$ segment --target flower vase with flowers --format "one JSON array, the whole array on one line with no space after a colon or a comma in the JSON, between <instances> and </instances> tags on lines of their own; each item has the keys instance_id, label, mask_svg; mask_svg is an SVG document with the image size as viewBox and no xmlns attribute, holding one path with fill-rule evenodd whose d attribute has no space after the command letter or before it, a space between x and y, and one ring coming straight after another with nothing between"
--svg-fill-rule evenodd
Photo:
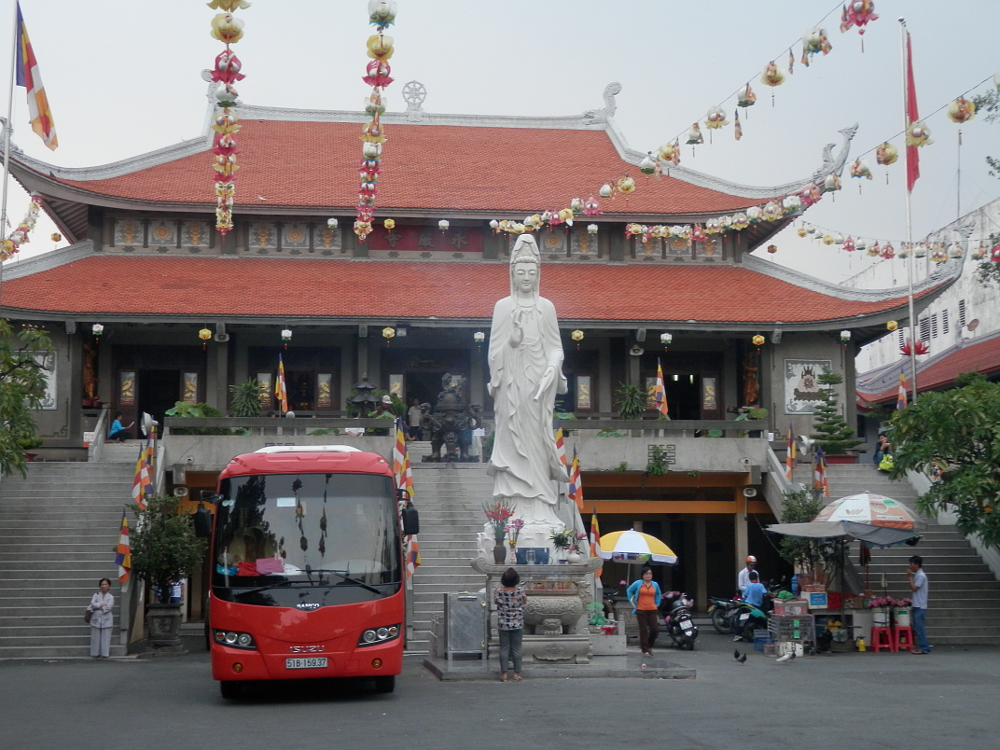
<instances>
[{"instance_id":1,"label":"flower vase with flowers","mask_svg":"<svg viewBox=\"0 0 1000 750\"><path fill-rule=\"evenodd\" d=\"M524 520L517 518L510 521L505 527L505 531L507 535L507 541L510 551L511 562L516 562L516 546L519 535L524 526Z\"/></svg>"},{"instance_id":2,"label":"flower vase with flowers","mask_svg":"<svg viewBox=\"0 0 1000 750\"><path fill-rule=\"evenodd\" d=\"M484 512L492 529L495 544L493 549L494 563L500 565L504 563L507 555L504 543L508 521L514 512L512 503L507 499L502 498L483 505Z\"/></svg>"},{"instance_id":3,"label":"flower vase with flowers","mask_svg":"<svg viewBox=\"0 0 1000 750\"><path fill-rule=\"evenodd\" d=\"M909 627L909 613L908 609L912 602L909 598L895 599L890 596L886 595L870 598L865 605L868 609L879 610L873 613L873 624L877 627L889 627L892 623L893 614L895 614L898 626Z\"/></svg>"},{"instance_id":4,"label":"flower vase with flowers","mask_svg":"<svg viewBox=\"0 0 1000 750\"><path fill-rule=\"evenodd\" d=\"M550 534L550 538L560 563L565 563L567 554L574 542L575 538L574 532L564 529L553 529Z\"/></svg>"},{"instance_id":5,"label":"flower vase with flowers","mask_svg":"<svg viewBox=\"0 0 1000 750\"><path fill-rule=\"evenodd\" d=\"M567 561L574 564L582 562L583 545L583 541L587 539L587 535L582 532L574 532L572 536L567 557Z\"/></svg>"}]
</instances>

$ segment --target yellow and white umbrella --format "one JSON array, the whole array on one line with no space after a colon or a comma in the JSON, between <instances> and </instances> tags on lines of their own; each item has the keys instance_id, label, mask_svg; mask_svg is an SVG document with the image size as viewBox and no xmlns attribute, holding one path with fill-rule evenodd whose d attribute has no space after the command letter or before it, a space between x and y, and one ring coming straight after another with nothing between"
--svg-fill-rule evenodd
<instances>
[{"instance_id":1,"label":"yellow and white umbrella","mask_svg":"<svg viewBox=\"0 0 1000 750\"><path fill-rule=\"evenodd\" d=\"M677 563L677 556L666 544L650 535L631 530L608 533L600 537L600 555L603 559L630 564L644 564L650 562L658 562L672 565Z\"/></svg>"}]
</instances>

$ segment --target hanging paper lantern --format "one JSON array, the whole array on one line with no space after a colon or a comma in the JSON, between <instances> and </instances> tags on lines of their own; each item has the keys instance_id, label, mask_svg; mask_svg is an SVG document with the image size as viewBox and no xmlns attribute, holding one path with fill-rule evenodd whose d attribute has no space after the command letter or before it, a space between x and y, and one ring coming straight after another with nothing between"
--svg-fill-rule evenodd
<instances>
[{"instance_id":1,"label":"hanging paper lantern","mask_svg":"<svg viewBox=\"0 0 1000 750\"><path fill-rule=\"evenodd\" d=\"M700 241L702 242L708 239L707 235L706 235L701 224L695 224L691 232L690 237L691 241Z\"/></svg>"},{"instance_id":2,"label":"hanging paper lantern","mask_svg":"<svg viewBox=\"0 0 1000 750\"><path fill-rule=\"evenodd\" d=\"M962 123L972 119L975 115L977 109L975 103L962 97L960 97L949 104L947 111L947 115L953 122Z\"/></svg>"},{"instance_id":3,"label":"hanging paper lantern","mask_svg":"<svg viewBox=\"0 0 1000 750\"><path fill-rule=\"evenodd\" d=\"M689 145L696 145L703 144L704 140L698 123L693 123L688 132L686 143Z\"/></svg>"},{"instance_id":4,"label":"hanging paper lantern","mask_svg":"<svg viewBox=\"0 0 1000 750\"><path fill-rule=\"evenodd\" d=\"M605 183L599 190L600 197L604 198L608 198L612 196L613 192L613 188L609 183Z\"/></svg>"},{"instance_id":5,"label":"hanging paper lantern","mask_svg":"<svg viewBox=\"0 0 1000 750\"><path fill-rule=\"evenodd\" d=\"M859 239L856 244L856 250L859 252L866 252L868 245L863 239Z\"/></svg>"},{"instance_id":6,"label":"hanging paper lantern","mask_svg":"<svg viewBox=\"0 0 1000 750\"><path fill-rule=\"evenodd\" d=\"M635 184L634 179L626 175L619 179L617 185L618 191L623 194L629 194L635 190Z\"/></svg>"},{"instance_id":7,"label":"hanging paper lantern","mask_svg":"<svg viewBox=\"0 0 1000 750\"><path fill-rule=\"evenodd\" d=\"M896 162L898 158L898 150L894 146L887 142L886 142L877 147L876 152L876 160L879 165L890 165Z\"/></svg>"},{"instance_id":8,"label":"hanging paper lantern","mask_svg":"<svg viewBox=\"0 0 1000 750\"><path fill-rule=\"evenodd\" d=\"M765 342L765 337L759 334L752 336L752 343L756 346L761 347Z\"/></svg>"},{"instance_id":9,"label":"hanging paper lantern","mask_svg":"<svg viewBox=\"0 0 1000 750\"><path fill-rule=\"evenodd\" d=\"M762 211L762 218L768 221L777 221L783 218L784 212L782 205L775 201L769 201L764 207Z\"/></svg>"},{"instance_id":10,"label":"hanging paper lantern","mask_svg":"<svg viewBox=\"0 0 1000 750\"><path fill-rule=\"evenodd\" d=\"M393 24L397 11L397 3L383 0L370 0L368 9L371 23L376 25L381 29Z\"/></svg>"},{"instance_id":11,"label":"hanging paper lantern","mask_svg":"<svg viewBox=\"0 0 1000 750\"><path fill-rule=\"evenodd\" d=\"M204 328L198 331L198 335L199 339L203 341L203 350L207 349L207 341L211 339L213 335L211 329Z\"/></svg>"},{"instance_id":12,"label":"hanging paper lantern","mask_svg":"<svg viewBox=\"0 0 1000 750\"><path fill-rule=\"evenodd\" d=\"M680 153L679 144L676 140L671 144L665 144L661 145L658 151L658 155L660 160L675 166L679 165L680 161Z\"/></svg>"},{"instance_id":13,"label":"hanging paper lantern","mask_svg":"<svg viewBox=\"0 0 1000 750\"><path fill-rule=\"evenodd\" d=\"M997 244L992 248L991 253L991 261L995 262L1000 263L1000 244Z\"/></svg>"},{"instance_id":14,"label":"hanging paper lantern","mask_svg":"<svg viewBox=\"0 0 1000 750\"><path fill-rule=\"evenodd\" d=\"M571 339L577 343L577 351L580 347L580 343L584 338L584 332L578 329L571 332Z\"/></svg>"},{"instance_id":15,"label":"hanging paper lantern","mask_svg":"<svg viewBox=\"0 0 1000 750\"><path fill-rule=\"evenodd\" d=\"M808 235L808 231L807 227L803 225L796 230L799 237L804 238Z\"/></svg>"},{"instance_id":16,"label":"hanging paper lantern","mask_svg":"<svg viewBox=\"0 0 1000 750\"><path fill-rule=\"evenodd\" d=\"M384 220L383 224L386 230L390 230L394 229L395 225L395 221L390 218Z\"/></svg>"},{"instance_id":17,"label":"hanging paper lantern","mask_svg":"<svg viewBox=\"0 0 1000 750\"><path fill-rule=\"evenodd\" d=\"M705 120L706 127L713 130L721 128L729 124L724 110L717 106L708 110Z\"/></svg>"},{"instance_id":18,"label":"hanging paper lantern","mask_svg":"<svg viewBox=\"0 0 1000 750\"><path fill-rule=\"evenodd\" d=\"M802 54L800 61L808 67L810 63L810 57L816 53L828 54L832 48L825 29L815 28L805 33L802 38L803 44Z\"/></svg>"},{"instance_id":19,"label":"hanging paper lantern","mask_svg":"<svg viewBox=\"0 0 1000 750\"><path fill-rule=\"evenodd\" d=\"M596 235L599 230L598 224L589 224L587 227L587 231L588 235Z\"/></svg>"},{"instance_id":20,"label":"hanging paper lantern","mask_svg":"<svg viewBox=\"0 0 1000 750\"><path fill-rule=\"evenodd\" d=\"M803 207L801 198L797 195L790 195L783 199L782 203L782 207L785 214L793 214L802 211Z\"/></svg>"},{"instance_id":21,"label":"hanging paper lantern","mask_svg":"<svg viewBox=\"0 0 1000 750\"><path fill-rule=\"evenodd\" d=\"M909 126L906 133L906 145L921 147L934 143L930 138L931 131L923 121L916 121Z\"/></svg>"},{"instance_id":22,"label":"hanging paper lantern","mask_svg":"<svg viewBox=\"0 0 1000 750\"><path fill-rule=\"evenodd\" d=\"M653 174L657 171L656 164L652 158L652 152L649 152L639 163L640 172L647 175Z\"/></svg>"},{"instance_id":23,"label":"hanging paper lantern","mask_svg":"<svg viewBox=\"0 0 1000 750\"><path fill-rule=\"evenodd\" d=\"M821 239L821 243L828 246L834 244L834 239L833 235L829 234L825 234Z\"/></svg>"},{"instance_id":24,"label":"hanging paper lantern","mask_svg":"<svg viewBox=\"0 0 1000 750\"><path fill-rule=\"evenodd\" d=\"M926 257L927 253L927 247L924 243L919 243L916 247L914 251L914 256L919 259Z\"/></svg>"},{"instance_id":25,"label":"hanging paper lantern","mask_svg":"<svg viewBox=\"0 0 1000 750\"><path fill-rule=\"evenodd\" d=\"M762 209L758 206L752 206L747 209L746 213L749 223L755 223L761 220L762 216Z\"/></svg>"},{"instance_id":26,"label":"hanging paper lantern","mask_svg":"<svg viewBox=\"0 0 1000 750\"><path fill-rule=\"evenodd\" d=\"M984 243L980 242L976 250L971 253L971 257L975 260L981 260L985 258L986 254L986 248Z\"/></svg>"},{"instance_id":27,"label":"hanging paper lantern","mask_svg":"<svg viewBox=\"0 0 1000 750\"><path fill-rule=\"evenodd\" d=\"M395 337L396 333L395 329L387 326L382 331L382 335L387 341Z\"/></svg>"},{"instance_id":28,"label":"hanging paper lantern","mask_svg":"<svg viewBox=\"0 0 1000 750\"><path fill-rule=\"evenodd\" d=\"M250 7L250 3L245 0L212 0L207 4L210 9L225 10L223 11L232 12L238 9L245 9Z\"/></svg>"},{"instance_id":29,"label":"hanging paper lantern","mask_svg":"<svg viewBox=\"0 0 1000 750\"><path fill-rule=\"evenodd\" d=\"M940 248L938 248L931 252L930 259L933 263L940 264L945 263L948 259L948 255L946 251Z\"/></svg>"},{"instance_id":30,"label":"hanging paper lantern","mask_svg":"<svg viewBox=\"0 0 1000 750\"><path fill-rule=\"evenodd\" d=\"M843 235L839 233L834 233L834 245L842 245L845 243L845 239Z\"/></svg>"},{"instance_id":31,"label":"hanging paper lantern","mask_svg":"<svg viewBox=\"0 0 1000 750\"><path fill-rule=\"evenodd\" d=\"M949 255L953 258L959 259L963 257L964 252L961 246L957 243L953 243L949 246L948 251Z\"/></svg>"},{"instance_id":32,"label":"hanging paper lantern","mask_svg":"<svg viewBox=\"0 0 1000 750\"><path fill-rule=\"evenodd\" d=\"M826 192L831 192L841 190L841 183L839 178L835 173L831 173L825 178L823 186Z\"/></svg>"},{"instance_id":33,"label":"hanging paper lantern","mask_svg":"<svg viewBox=\"0 0 1000 750\"><path fill-rule=\"evenodd\" d=\"M595 198L591 196L584 203L583 214L589 216L596 216L601 214L599 203Z\"/></svg>"},{"instance_id":34,"label":"hanging paper lantern","mask_svg":"<svg viewBox=\"0 0 1000 750\"><path fill-rule=\"evenodd\" d=\"M5 239L0 242L0 260L5 260L10 258L19 251L20 245L28 242L28 236L35 226L40 211L41 197L33 196L30 202L25 216L14 231Z\"/></svg>"},{"instance_id":35,"label":"hanging paper lantern","mask_svg":"<svg viewBox=\"0 0 1000 750\"><path fill-rule=\"evenodd\" d=\"M584 208L584 201L580 198L573 198L570 202L570 208L576 213L582 213Z\"/></svg>"},{"instance_id":36,"label":"hanging paper lantern","mask_svg":"<svg viewBox=\"0 0 1000 750\"><path fill-rule=\"evenodd\" d=\"M895 250L891 242L887 242L882 248L880 255L883 259L892 259L895 255Z\"/></svg>"},{"instance_id":37,"label":"hanging paper lantern","mask_svg":"<svg viewBox=\"0 0 1000 750\"><path fill-rule=\"evenodd\" d=\"M776 245L772 244L767 246L767 252L771 254L775 254L776 253L778 249Z\"/></svg>"},{"instance_id":38,"label":"hanging paper lantern","mask_svg":"<svg viewBox=\"0 0 1000 750\"><path fill-rule=\"evenodd\" d=\"M854 178L866 178L870 180L874 178L867 163L859 157L851 164L850 169L851 176Z\"/></svg>"},{"instance_id":39,"label":"hanging paper lantern","mask_svg":"<svg viewBox=\"0 0 1000 750\"><path fill-rule=\"evenodd\" d=\"M881 255L881 248L877 240L873 245L868 248L867 255L870 257L877 257Z\"/></svg>"},{"instance_id":40,"label":"hanging paper lantern","mask_svg":"<svg viewBox=\"0 0 1000 750\"><path fill-rule=\"evenodd\" d=\"M62 236L60 233L56 232L57 233L52 233L50 237L51 240L56 243L62 240Z\"/></svg>"},{"instance_id":41,"label":"hanging paper lantern","mask_svg":"<svg viewBox=\"0 0 1000 750\"><path fill-rule=\"evenodd\" d=\"M851 339L851 331L847 329L840 331L839 337L842 343L846 345Z\"/></svg>"},{"instance_id":42,"label":"hanging paper lantern","mask_svg":"<svg viewBox=\"0 0 1000 750\"><path fill-rule=\"evenodd\" d=\"M888 331L893 332L898 329L898 324L896 320L891 320L887 322L886 327Z\"/></svg>"},{"instance_id":43,"label":"hanging paper lantern","mask_svg":"<svg viewBox=\"0 0 1000 750\"><path fill-rule=\"evenodd\" d=\"M857 27L859 35L865 34L865 26L870 22L878 19L879 17L874 11L874 4L873 0L853 0L845 5L842 12L842 17L840 27L841 32L845 32L853 27Z\"/></svg>"},{"instance_id":44,"label":"hanging paper lantern","mask_svg":"<svg viewBox=\"0 0 1000 750\"><path fill-rule=\"evenodd\" d=\"M755 104L757 98L749 83L748 83L737 92L737 105L744 108L752 106Z\"/></svg>"},{"instance_id":45,"label":"hanging paper lantern","mask_svg":"<svg viewBox=\"0 0 1000 750\"><path fill-rule=\"evenodd\" d=\"M844 240L843 245L843 249L848 252L854 252L856 248L855 246L855 242L852 237L849 236Z\"/></svg>"},{"instance_id":46,"label":"hanging paper lantern","mask_svg":"<svg viewBox=\"0 0 1000 750\"><path fill-rule=\"evenodd\" d=\"M761 77L761 82L770 87L776 87L784 83L785 79L785 74L772 60L766 67Z\"/></svg>"},{"instance_id":47,"label":"hanging paper lantern","mask_svg":"<svg viewBox=\"0 0 1000 750\"><path fill-rule=\"evenodd\" d=\"M748 227L750 225L746 214L742 212L738 212L733 215L731 225L733 229L739 231Z\"/></svg>"}]
</instances>

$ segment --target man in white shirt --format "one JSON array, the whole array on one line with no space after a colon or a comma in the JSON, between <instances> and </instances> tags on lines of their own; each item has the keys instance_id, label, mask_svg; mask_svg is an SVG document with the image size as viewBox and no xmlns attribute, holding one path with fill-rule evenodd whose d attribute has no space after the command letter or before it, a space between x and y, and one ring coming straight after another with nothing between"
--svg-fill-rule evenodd
<instances>
[{"instance_id":1,"label":"man in white shirt","mask_svg":"<svg viewBox=\"0 0 1000 750\"><path fill-rule=\"evenodd\" d=\"M411 440L420 440L421 436L421 426L423 417L423 413L418 399L414 398L412 404L407 413L410 437Z\"/></svg>"},{"instance_id":2,"label":"man in white shirt","mask_svg":"<svg viewBox=\"0 0 1000 750\"><path fill-rule=\"evenodd\" d=\"M750 582L749 576L751 572L755 570L756 563L757 561L755 556L751 555L746 558L746 567L740 571L738 577L738 588L741 597Z\"/></svg>"},{"instance_id":3,"label":"man in white shirt","mask_svg":"<svg viewBox=\"0 0 1000 750\"><path fill-rule=\"evenodd\" d=\"M930 654L931 647L928 643L925 631L925 625L928 591L928 582L926 574L922 571L922 557L914 554L909 560L908 578L912 594L913 631L915 642L911 653L918 654Z\"/></svg>"}]
</instances>

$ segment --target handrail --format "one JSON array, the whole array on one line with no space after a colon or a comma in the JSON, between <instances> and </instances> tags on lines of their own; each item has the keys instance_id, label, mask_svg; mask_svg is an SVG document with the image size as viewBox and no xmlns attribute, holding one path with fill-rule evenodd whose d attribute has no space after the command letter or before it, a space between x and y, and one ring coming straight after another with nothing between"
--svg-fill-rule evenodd
<instances>
[{"instance_id":1,"label":"handrail","mask_svg":"<svg viewBox=\"0 0 1000 750\"><path fill-rule=\"evenodd\" d=\"M803 487L801 483L790 481L786 476L786 468L779 460L772 447L768 445L767 456L768 483L773 485L778 491L779 497L773 497L771 492L766 493L768 502L776 518L780 521L784 510L784 493L791 491L802 491Z\"/></svg>"},{"instance_id":2,"label":"handrail","mask_svg":"<svg viewBox=\"0 0 1000 750\"><path fill-rule=\"evenodd\" d=\"M94 433L94 439L90 446L88 461L93 462L99 462L103 451L107 436L107 421L110 411L110 407L103 407L96 423Z\"/></svg>"}]
</instances>

